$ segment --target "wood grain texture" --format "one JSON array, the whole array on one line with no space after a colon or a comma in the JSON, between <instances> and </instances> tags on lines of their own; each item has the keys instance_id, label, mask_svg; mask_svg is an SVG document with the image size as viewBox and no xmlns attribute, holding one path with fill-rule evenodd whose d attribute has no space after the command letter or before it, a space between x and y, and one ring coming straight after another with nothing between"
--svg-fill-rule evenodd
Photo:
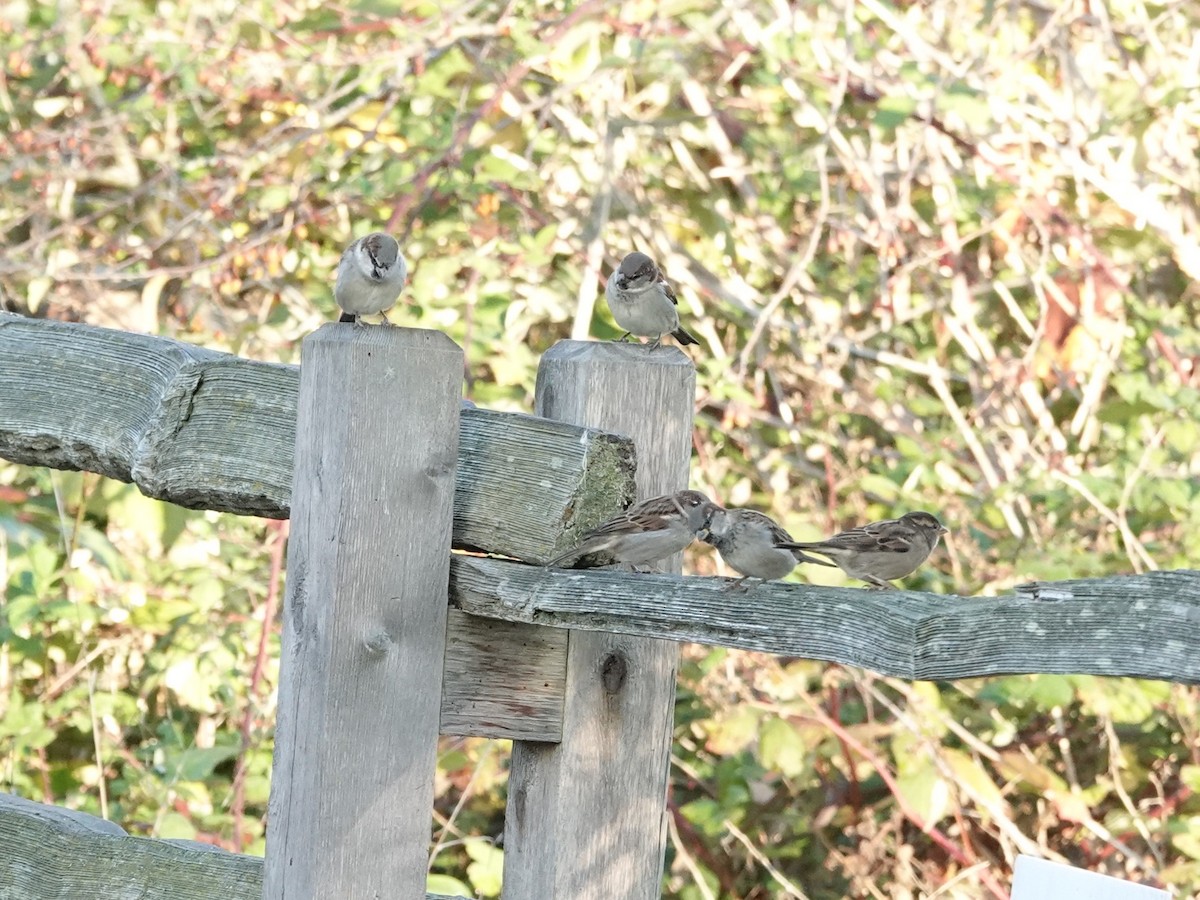
<instances>
[{"instance_id":1,"label":"wood grain texture","mask_svg":"<svg viewBox=\"0 0 1200 900\"><path fill-rule=\"evenodd\" d=\"M366 900L384 896L418 896L424 892L431 822L447 611L446 596L457 454L462 351L442 333L395 327L358 328L327 324L304 341L297 434L293 519L289 547L278 709L263 898Z\"/></svg>"},{"instance_id":2,"label":"wood grain texture","mask_svg":"<svg viewBox=\"0 0 1200 900\"><path fill-rule=\"evenodd\" d=\"M561 739L567 651L567 631L498 621L451 610L449 615L442 692L441 727L442 734L555 742Z\"/></svg>"},{"instance_id":3,"label":"wood grain texture","mask_svg":"<svg viewBox=\"0 0 1200 900\"><path fill-rule=\"evenodd\" d=\"M78 900L82 898L145 898L149 900L260 900L262 885L262 860L191 843L131 837L115 824L85 814L29 801L5 793L0 798L0 900Z\"/></svg>"},{"instance_id":4,"label":"wood grain texture","mask_svg":"<svg viewBox=\"0 0 1200 900\"><path fill-rule=\"evenodd\" d=\"M263 859L226 852L208 845L187 841L161 840L130 836L114 823L80 812L30 801L10 794L0 794L0 900L64 900L134 898L141 900L261 900ZM426 895L426 900L456 900L439 895Z\"/></svg>"},{"instance_id":5,"label":"wood grain texture","mask_svg":"<svg viewBox=\"0 0 1200 900\"><path fill-rule=\"evenodd\" d=\"M163 338L68 323L35 320L0 312L0 455L17 463L90 471L135 484L147 495L187 507L286 519L290 510L299 367L248 360ZM547 560L630 501L634 491L632 442L625 438L530 416L467 408L463 410L455 499L454 545L534 561ZM387 402L389 387L380 385L376 400Z\"/></svg>"},{"instance_id":6,"label":"wood grain texture","mask_svg":"<svg viewBox=\"0 0 1200 900\"><path fill-rule=\"evenodd\" d=\"M575 573L497 560L455 557L451 569L451 605L471 614L515 622L689 641L841 663L911 680L948 680L1014 673L1089 674L1157 679L1182 683L1200 683L1200 571L1187 570L1024 585L1011 595L972 598L899 591L878 591L773 582L742 592L724 590L730 579L627 574L613 571Z\"/></svg>"},{"instance_id":7,"label":"wood grain texture","mask_svg":"<svg viewBox=\"0 0 1200 900\"><path fill-rule=\"evenodd\" d=\"M514 744L505 830L504 900L569 897L573 900L649 900L660 897L665 835L665 806L678 650L675 644L642 637L574 631L569 633L562 741L554 744L519 741ZM544 416L616 431L633 437L638 457L638 499L687 487L694 406L695 372L691 362L675 347L649 352L645 346L589 342L562 342L545 354L538 373L537 412ZM679 571L679 557L663 563L663 571Z\"/></svg>"}]
</instances>

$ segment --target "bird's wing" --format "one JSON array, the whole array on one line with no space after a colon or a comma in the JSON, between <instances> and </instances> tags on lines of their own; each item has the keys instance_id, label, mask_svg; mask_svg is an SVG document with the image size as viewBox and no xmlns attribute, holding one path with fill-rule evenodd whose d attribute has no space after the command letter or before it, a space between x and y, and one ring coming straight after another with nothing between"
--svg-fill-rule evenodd
<instances>
[{"instance_id":1,"label":"bird's wing","mask_svg":"<svg viewBox=\"0 0 1200 900\"><path fill-rule=\"evenodd\" d=\"M678 500L672 495L666 495L646 500L634 506L621 515L600 525L585 536L585 542L594 538L634 532L660 530L669 526L672 520L683 515Z\"/></svg>"},{"instance_id":2,"label":"bird's wing","mask_svg":"<svg viewBox=\"0 0 1200 900\"><path fill-rule=\"evenodd\" d=\"M865 535L869 535L873 548L881 551L902 553L907 552L919 542L920 536L916 528L900 520L888 520L883 522L873 523L860 529ZM870 548L865 545L863 549Z\"/></svg>"},{"instance_id":3,"label":"bird's wing","mask_svg":"<svg viewBox=\"0 0 1200 900\"><path fill-rule=\"evenodd\" d=\"M761 523L768 531L773 541L777 545L792 542L792 537L786 530L770 517L756 511L749 510L745 513L752 513L749 517Z\"/></svg>"},{"instance_id":4,"label":"bird's wing","mask_svg":"<svg viewBox=\"0 0 1200 900\"><path fill-rule=\"evenodd\" d=\"M902 552L908 549L915 534L915 529L896 520L887 520L849 529L839 533L823 541L809 542L788 542L785 546L790 549L811 550L818 552L864 552L869 551Z\"/></svg>"},{"instance_id":5,"label":"bird's wing","mask_svg":"<svg viewBox=\"0 0 1200 900\"><path fill-rule=\"evenodd\" d=\"M678 299L672 287L660 273L659 282L665 294L671 301L674 305L678 306Z\"/></svg>"}]
</instances>

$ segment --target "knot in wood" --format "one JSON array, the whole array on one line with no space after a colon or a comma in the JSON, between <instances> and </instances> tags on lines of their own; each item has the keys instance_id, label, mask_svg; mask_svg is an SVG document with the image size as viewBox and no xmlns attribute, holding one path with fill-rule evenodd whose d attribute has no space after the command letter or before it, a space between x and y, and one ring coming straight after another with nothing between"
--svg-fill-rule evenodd
<instances>
[{"instance_id":1,"label":"knot in wood","mask_svg":"<svg viewBox=\"0 0 1200 900\"><path fill-rule=\"evenodd\" d=\"M368 653L373 654L381 654L386 653L394 642L390 634L385 630L380 630L366 638L365 643Z\"/></svg>"},{"instance_id":2,"label":"knot in wood","mask_svg":"<svg viewBox=\"0 0 1200 900\"><path fill-rule=\"evenodd\" d=\"M603 686L606 692L612 694L618 693L622 689L628 674L628 662L624 655L617 651L613 651L606 656L601 665L601 678Z\"/></svg>"}]
</instances>

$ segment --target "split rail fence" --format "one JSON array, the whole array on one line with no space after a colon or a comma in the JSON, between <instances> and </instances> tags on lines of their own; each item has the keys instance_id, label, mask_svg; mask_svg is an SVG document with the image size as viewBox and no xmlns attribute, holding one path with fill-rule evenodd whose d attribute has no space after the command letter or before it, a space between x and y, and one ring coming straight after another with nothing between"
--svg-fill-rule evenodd
<instances>
[{"instance_id":1,"label":"split rail fence","mask_svg":"<svg viewBox=\"0 0 1200 900\"><path fill-rule=\"evenodd\" d=\"M560 342L540 362L534 416L475 409L461 401L462 351L440 332L329 324L304 340L302 367L250 361L166 339L0 313L0 457L19 463L101 473L180 506L292 520L266 861L178 842L138 838L90 816L0 794L0 900L93 896L202 900L424 897L438 734L513 739L505 837L505 899L644 900L659 897L665 836L665 800L679 641L689 641L838 662L908 679L941 680L1014 673L1085 673L1193 682L1200 680L1200 572L1187 571L1024 585L1008 596L975 598L774 583L744 593L724 592L724 578L681 578L678 557L656 575L553 570L538 566L633 500L687 486L696 373L682 351L593 342Z\"/></svg>"}]
</instances>

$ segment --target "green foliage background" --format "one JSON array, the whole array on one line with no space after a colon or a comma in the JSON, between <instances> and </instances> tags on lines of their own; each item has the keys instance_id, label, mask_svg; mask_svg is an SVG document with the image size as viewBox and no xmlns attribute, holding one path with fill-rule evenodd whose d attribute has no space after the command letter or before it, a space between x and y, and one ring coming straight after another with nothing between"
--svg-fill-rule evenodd
<instances>
[{"instance_id":1,"label":"green foliage background","mask_svg":"<svg viewBox=\"0 0 1200 900\"><path fill-rule=\"evenodd\" d=\"M384 227L401 237L413 276L395 321L444 330L468 350L467 393L481 405L528 411L539 354L560 338L618 335L597 295L621 254L636 247L655 255L678 287L700 377L693 484L730 503L767 509L800 539L918 507L938 511L953 532L912 588L988 595L1020 582L1194 565L1200 550L1199 329L1200 92L1196 72L1200 11L1191 3L780 2L409 2L15 2L0 6L0 232L0 304L20 312L161 333L263 359L297 361L300 338L335 315L329 283L341 249L353 236ZM917 685L815 663L687 647L680 684L665 897L1004 897L1013 855L1029 851L1194 895L1200 887L1200 719L1194 687L1056 675ZM284 527L167 507L99 477L1 465L0 548L5 573L0 622L0 766L5 790L106 815L137 834L190 838L261 853L269 776ZM466 895L497 896L507 749L485 741L446 741L440 763L430 885ZM691 570L711 574L719 562L697 550Z\"/></svg>"}]
</instances>

